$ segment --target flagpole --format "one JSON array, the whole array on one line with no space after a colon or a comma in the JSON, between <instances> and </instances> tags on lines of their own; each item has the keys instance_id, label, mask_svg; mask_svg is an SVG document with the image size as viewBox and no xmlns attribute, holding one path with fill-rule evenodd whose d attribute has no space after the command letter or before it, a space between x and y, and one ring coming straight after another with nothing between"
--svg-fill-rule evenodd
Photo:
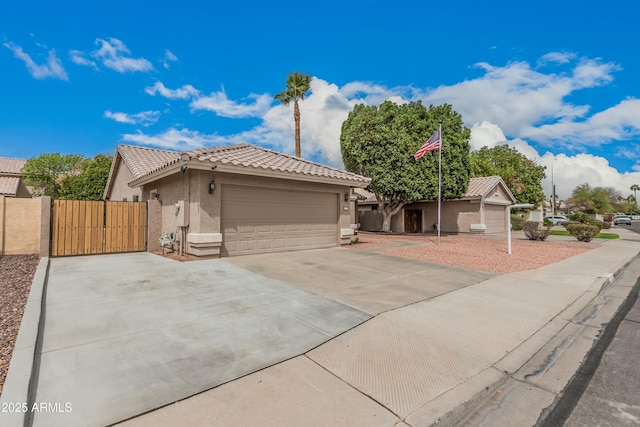
<instances>
[{"instance_id":1,"label":"flagpole","mask_svg":"<svg viewBox=\"0 0 640 427\"><path fill-rule=\"evenodd\" d=\"M439 166L438 173L439 171L438 180L438 218L437 222L438 226L437 233L438 231L437 244L440 245L441 223L441 195L442 189L441 174L441 162L443 145L442 124L442 120L440 120L439 123L440 147L439 152Z\"/></svg>"}]
</instances>

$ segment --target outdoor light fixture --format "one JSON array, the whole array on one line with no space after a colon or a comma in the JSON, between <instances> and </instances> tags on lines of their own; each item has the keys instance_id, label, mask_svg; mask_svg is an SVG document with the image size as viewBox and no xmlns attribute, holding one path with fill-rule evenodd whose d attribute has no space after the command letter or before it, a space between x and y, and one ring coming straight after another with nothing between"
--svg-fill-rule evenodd
<instances>
[{"instance_id":1,"label":"outdoor light fixture","mask_svg":"<svg viewBox=\"0 0 640 427\"><path fill-rule=\"evenodd\" d=\"M215 181L213 180L209 183L209 187L208 192L209 194L213 194L215 190L216 186Z\"/></svg>"},{"instance_id":2,"label":"outdoor light fixture","mask_svg":"<svg viewBox=\"0 0 640 427\"><path fill-rule=\"evenodd\" d=\"M349 192L345 192L344 199L345 202L348 202L350 197Z\"/></svg>"},{"instance_id":3,"label":"outdoor light fixture","mask_svg":"<svg viewBox=\"0 0 640 427\"><path fill-rule=\"evenodd\" d=\"M157 199L159 199L159 193L156 192L152 194L153 197Z\"/></svg>"}]
</instances>

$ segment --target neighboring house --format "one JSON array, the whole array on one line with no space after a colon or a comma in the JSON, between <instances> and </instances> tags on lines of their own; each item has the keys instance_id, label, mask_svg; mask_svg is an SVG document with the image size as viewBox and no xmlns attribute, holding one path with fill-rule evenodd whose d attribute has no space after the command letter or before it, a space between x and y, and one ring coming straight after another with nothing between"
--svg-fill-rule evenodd
<instances>
[{"instance_id":1,"label":"neighboring house","mask_svg":"<svg viewBox=\"0 0 640 427\"><path fill-rule=\"evenodd\" d=\"M27 161L24 159L10 158L0 157L0 196L4 196L22 198L30 198L32 197L31 193L24 182L24 175L21 171Z\"/></svg>"},{"instance_id":2,"label":"neighboring house","mask_svg":"<svg viewBox=\"0 0 640 427\"><path fill-rule=\"evenodd\" d=\"M182 153L123 145L118 147L104 193L105 200L149 201L149 251L160 249L158 241L163 233L173 233L174 238L186 245L188 253L198 256L220 255L225 256L334 246L349 243L353 232L350 196L352 188L363 188L371 181L365 177L248 144L200 149Z\"/></svg>"},{"instance_id":3,"label":"neighboring house","mask_svg":"<svg viewBox=\"0 0 640 427\"><path fill-rule=\"evenodd\" d=\"M441 204L441 231L451 233L472 232L497 233L507 231L507 207L516 201L514 197L500 176L471 178L465 195L459 199L443 200ZM405 205L391 220L391 232L417 233L432 232L436 229L438 201L420 201ZM361 230L370 231L380 231L382 224L382 213L378 211L377 201L374 194L365 190L358 189L354 190L358 200L358 216Z\"/></svg>"}]
</instances>

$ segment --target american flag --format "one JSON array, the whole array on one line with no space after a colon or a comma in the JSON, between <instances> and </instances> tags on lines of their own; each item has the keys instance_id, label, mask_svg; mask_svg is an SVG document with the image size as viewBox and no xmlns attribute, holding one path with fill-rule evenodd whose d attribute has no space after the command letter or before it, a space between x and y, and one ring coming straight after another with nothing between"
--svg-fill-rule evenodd
<instances>
[{"instance_id":1,"label":"american flag","mask_svg":"<svg viewBox=\"0 0 640 427\"><path fill-rule=\"evenodd\" d=\"M414 159L417 160L424 156L427 152L436 150L440 149L441 145L441 141L440 130L438 129L423 145L414 155Z\"/></svg>"}]
</instances>

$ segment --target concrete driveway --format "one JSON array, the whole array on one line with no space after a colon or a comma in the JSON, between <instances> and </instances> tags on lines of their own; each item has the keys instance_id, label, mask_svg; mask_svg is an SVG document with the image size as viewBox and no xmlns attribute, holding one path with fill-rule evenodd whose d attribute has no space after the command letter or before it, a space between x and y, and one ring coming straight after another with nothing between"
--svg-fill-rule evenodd
<instances>
[{"instance_id":1,"label":"concrete driveway","mask_svg":"<svg viewBox=\"0 0 640 427\"><path fill-rule=\"evenodd\" d=\"M44 334L35 402L57 403L71 411L34 413L34 426L100 426L112 424L196 394L307 352L370 318L374 314L422 300L485 280L490 274L339 248L251 256L185 263L181 263L146 253L52 259L47 284Z\"/></svg>"}]
</instances>

